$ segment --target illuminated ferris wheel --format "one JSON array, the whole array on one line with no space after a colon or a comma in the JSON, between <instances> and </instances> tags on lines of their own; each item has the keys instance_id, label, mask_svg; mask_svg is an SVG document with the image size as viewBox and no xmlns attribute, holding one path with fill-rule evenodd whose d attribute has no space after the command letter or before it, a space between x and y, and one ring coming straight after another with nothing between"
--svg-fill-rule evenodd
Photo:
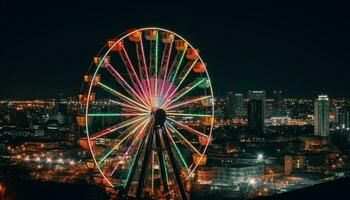
<instances>
[{"instance_id":1,"label":"illuminated ferris wheel","mask_svg":"<svg viewBox=\"0 0 350 200\"><path fill-rule=\"evenodd\" d=\"M193 48L191 44L178 34L165 29L154 27L129 30L113 39L108 40L106 45L93 60L93 65L84 79L87 87L84 94L78 96L85 109L84 119L88 143L92 158L98 171L106 184L117 189L119 195L140 198L150 197L160 199L187 199L190 182L194 175L195 168L206 163L205 153L210 141L214 120L214 108L212 88L206 65L200 57L198 49Z\"/></svg>"}]
</instances>

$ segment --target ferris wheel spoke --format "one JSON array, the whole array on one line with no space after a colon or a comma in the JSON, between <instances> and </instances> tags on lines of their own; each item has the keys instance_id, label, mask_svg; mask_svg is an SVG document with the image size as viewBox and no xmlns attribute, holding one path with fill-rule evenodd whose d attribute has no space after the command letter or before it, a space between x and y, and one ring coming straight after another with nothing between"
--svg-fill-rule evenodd
<instances>
[{"instance_id":1,"label":"ferris wheel spoke","mask_svg":"<svg viewBox=\"0 0 350 200\"><path fill-rule=\"evenodd\" d=\"M149 96L151 96L151 88L150 81L149 77L147 64L145 55L143 43L142 36L141 36L139 41L135 41L137 56L138 63L139 67L139 71L141 82L141 84L143 84L143 80L147 80L145 84L147 84L146 89L147 89L145 92L147 96L146 95L145 97L149 105L151 105L150 99L146 97Z\"/></svg>"},{"instance_id":2,"label":"ferris wheel spoke","mask_svg":"<svg viewBox=\"0 0 350 200\"><path fill-rule=\"evenodd\" d=\"M129 98L117 91L109 87L101 82L98 82L98 86L99 86L103 89L125 101L136 106L136 105L143 108L147 110L149 110L149 108L148 107L137 102Z\"/></svg>"},{"instance_id":3,"label":"ferris wheel spoke","mask_svg":"<svg viewBox=\"0 0 350 200\"><path fill-rule=\"evenodd\" d=\"M136 154L134 158L133 159L132 164L129 169L126 180L124 186L124 188L128 190L128 187L129 189L131 183L130 178L132 178L134 176L137 166L139 160L141 155L144 148L143 147L146 141L147 140L151 138L149 138L151 134L149 134L152 130L153 124L154 126L154 122L153 120L151 121L150 119L150 123L145 127L147 128L144 132L143 137L141 141Z\"/></svg>"},{"instance_id":4,"label":"ferris wheel spoke","mask_svg":"<svg viewBox=\"0 0 350 200\"><path fill-rule=\"evenodd\" d=\"M106 68L109 72L116 80L125 90L129 95L134 96L138 99L139 103L141 103L146 106L150 106L149 104L145 102L145 101L126 81L111 64L107 64L109 65L106 65Z\"/></svg>"},{"instance_id":5,"label":"ferris wheel spoke","mask_svg":"<svg viewBox=\"0 0 350 200\"><path fill-rule=\"evenodd\" d=\"M197 59L193 61L189 61L185 68L184 69L180 74L179 78L179 82L176 87L169 95L165 96L164 97L164 101L168 101L166 100L172 98L172 97L178 90L182 84L183 82L191 71L198 59Z\"/></svg>"},{"instance_id":6,"label":"ferris wheel spoke","mask_svg":"<svg viewBox=\"0 0 350 200\"><path fill-rule=\"evenodd\" d=\"M136 143L140 141L139 137L141 137L141 136L144 131L145 127L147 127L147 121L142 127L136 136L133 140L132 144L129 146L127 150L124 154L121 160L119 160L119 161L116 166L115 166L110 174L110 176L112 176L118 168L120 166L121 162L121 161L125 160L125 158L129 153L131 150L136 144ZM141 145L141 141L140 144L139 146ZM139 149L141 147L137 148Z\"/></svg>"},{"instance_id":7,"label":"ferris wheel spoke","mask_svg":"<svg viewBox=\"0 0 350 200\"><path fill-rule=\"evenodd\" d=\"M197 79L177 92L177 93L173 95L174 99L168 98L161 106L162 109L175 102L182 97L195 88L202 83L206 79Z\"/></svg>"},{"instance_id":8,"label":"ferris wheel spoke","mask_svg":"<svg viewBox=\"0 0 350 200\"><path fill-rule=\"evenodd\" d=\"M171 55L172 51L173 43L174 39L172 39L170 43L165 43L165 45L163 51L161 63L161 69L160 76L164 75L163 76L162 80L162 84L159 95L159 98L162 98L164 88L166 80L168 73L168 69ZM160 100L162 99L158 99L158 101ZM161 103L159 102L158 102L159 104Z\"/></svg>"},{"instance_id":9,"label":"ferris wheel spoke","mask_svg":"<svg viewBox=\"0 0 350 200\"><path fill-rule=\"evenodd\" d=\"M168 122L165 123L169 126L170 130L172 130L172 132L176 133L179 137L180 138L187 143L188 146L191 147L192 150L196 153L201 156L202 155L198 150L198 149L193 146L183 135Z\"/></svg>"},{"instance_id":10,"label":"ferris wheel spoke","mask_svg":"<svg viewBox=\"0 0 350 200\"><path fill-rule=\"evenodd\" d=\"M142 125L147 124L147 123L149 120L149 118L145 120L139 124L128 133L127 134L127 135L122 138L124 139L122 139L114 146L113 147L110 151L101 158L98 163L99 165L115 150L127 139L137 131Z\"/></svg>"},{"instance_id":11,"label":"ferris wheel spoke","mask_svg":"<svg viewBox=\"0 0 350 200\"><path fill-rule=\"evenodd\" d=\"M171 80L171 82L167 88L164 96L163 97L164 97L167 96L171 88L172 90L175 79L180 67L184 57L186 53L187 47L187 45L184 51L178 51L170 69L169 72L167 80ZM162 105L164 98L161 99L160 105Z\"/></svg>"},{"instance_id":12,"label":"ferris wheel spoke","mask_svg":"<svg viewBox=\"0 0 350 200\"><path fill-rule=\"evenodd\" d=\"M126 50L124 44L122 47L122 51L119 52L123 62L126 67L127 70L131 81L136 89L141 89L141 93L139 90L139 95L143 94L142 95L146 98L147 97L142 84L136 72L134 67Z\"/></svg>"},{"instance_id":13,"label":"ferris wheel spoke","mask_svg":"<svg viewBox=\"0 0 350 200\"><path fill-rule=\"evenodd\" d=\"M163 108L167 111L170 110L186 105L200 101L210 98L212 97L210 96L204 96L202 97L198 97L185 100L176 104L170 105L166 107Z\"/></svg>"},{"instance_id":14,"label":"ferris wheel spoke","mask_svg":"<svg viewBox=\"0 0 350 200\"><path fill-rule=\"evenodd\" d=\"M94 140L101 137L105 136L122 128L132 125L132 124L145 119L147 117L143 116L141 117L135 117L128 120L122 122L118 124L103 130L96 133L90 137L90 140Z\"/></svg>"},{"instance_id":15,"label":"ferris wheel spoke","mask_svg":"<svg viewBox=\"0 0 350 200\"><path fill-rule=\"evenodd\" d=\"M122 103L114 100L109 100L112 102L116 104L121 106L122 108L126 108L131 110L132 111L148 112L150 111L134 106L126 103Z\"/></svg>"},{"instance_id":16,"label":"ferris wheel spoke","mask_svg":"<svg viewBox=\"0 0 350 200\"><path fill-rule=\"evenodd\" d=\"M207 114L195 114L187 113L171 112L167 112L167 115L172 116L178 116L193 117L210 117L213 115Z\"/></svg>"},{"instance_id":17,"label":"ferris wheel spoke","mask_svg":"<svg viewBox=\"0 0 350 200\"><path fill-rule=\"evenodd\" d=\"M198 136L200 136L208 138L209 136L199 131L184 124L172 118L168 117L166 118L180 127L188 131L189 132Z\"/></svg>"},{"instance_id":18,"label":"ferris wheel spoke","mask_svg":"<svg viewBox=\"0 0 350 200\"><path fill-rule=\"evenodd\" d=\"M89 112L88 117L122 117L139 116L145 116L150 114L146 113L90 113Z\"/></svg>"},{"instance_id":19,"label":"ferris wheel spoke","mask_svg":"<svg viewBox=\"0 0 350 200\"><path fill-rule=\"evenodd\" d=\"M167 124L165 124L165 129L172 143L175 148L176 151L179 156L181 161L185 167L188 173L189 171L190 173L190 170L182 154L176 144L169 130L169 128Z\"/></svg>"},{"instance_id":20,"label":"ferris wheel spoke","mask_svg":"<svg viewBox=\"0 0 350 200\"><path fill-rule=\"evenodd\" d=\"M159 38L159 34L157 30L157 34L156 37L154 51L155 49L154 58L154 63L155 73L154 77L155 82L154 91L155 91L154 93L154 97L155 105L158 106L157 103L158 105L158 95L157 97L158 89L158 54Z\"/></svg>"}]
</instances>

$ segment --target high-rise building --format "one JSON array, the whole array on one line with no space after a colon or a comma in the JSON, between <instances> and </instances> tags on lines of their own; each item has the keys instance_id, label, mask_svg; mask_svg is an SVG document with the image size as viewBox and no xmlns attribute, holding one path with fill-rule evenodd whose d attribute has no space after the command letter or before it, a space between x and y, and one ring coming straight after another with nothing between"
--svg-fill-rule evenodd
<instances>
[{"instance_id":1,"label":"high-rise building","mask_svg":"<svg viewBox=\"0 0 350 200\"><path fill-rule=\"evenodd\" d=\"M263 116L263 120L265 117L266 101L266 92L263 90L259 91L249 90L248 93L248 97L249 101L252 100L259 100L261 101L263 106L262 107L262 113L264 117Z\"/></svg>"},{"instance_id":2,"label":"high-rise building","mask_svg":"<svg viewBox=\"0 0 350 200\"><path fill-rule=\"evenodd\" d=\"M248 103L248 130L249 134L257 135L261 135L263 133L264 121L263 108L263 104L262 100L251 99Z\"/></svg>"},{"instance_id":3,"label":"high-rise building","mask_svg":"<svg viewBox=\"0 0 350 200\"><path fill-rule=\"evenodd\" d=\"M273 101L274 99L273 108L273 116L279 117L284 116L285 116L285 112L283 111L285 111L282 93L282 90L274 90L273 93Z\"/></svg>"},{"instance_id":4,"label":"high-rise building","mask_svg":"<svg viewBox=\"0 0 350 200\"><path fill-rule=\"evenodd\" d=\"M235 97L233 92L231 91L232 92L227 92L226 100L225 113L225 118L228 119L233 119L235 116L235 100L234 96Z\"/></svg>"},{"instance_id":5,"label":"high-rise building","mask_svg":"<svg viewBox=\"0 0 350 200\"><path fill-rule=\"evenodd\" d=\"M234 99L235 97L235 107L234 105L235 113L235 117L246 117L247 113L246 105L245 107L244 104L244 98L243 94L239 93L236 93Z\"/></svg>"},{"instance_id":6,"label":"high-rise building","mask_svg":"<svg viewBox=\"0 0 350 200\"><path fill-rule=\"evenodd\" d=\"M314 106L314 118L315 122L314 123L314 135L326 137L329 135L329 99L327 95L319 95L317 100L315 101Z\"/></svg>"},{"instance_id":7,"label":"high-rise building","mask_svg":"<svg viewBox=\"0 0 350 200\"><path fill-rule=\"evenodd\" d=\"M262 100L264 102L266 98L266 92L264 90L258 91L253 90L249 90L248 93L248 99Z\"/></svg>"},{"instance_id":8,"label":"high-rise building","mask_svg":"<svg viewBox=\"0 0 350 200\"><path fill-rule=\"evenodd\" d=\"M336 107L335 110L335 121L337 125L340 129L345 129L349 128L350 118L350 112L344 108L342 107Z\"/></svg>"},{"instance_id":9,"label":"high-rise building","mask_svg":"<svg viewBox=\"0 0 350 200\"><path fill-rule=\"evenodd\" d=\"M236 93L235 96L235 107L242 108L240 107L244 107L244 99L243 94L239 93Z\"/></svg>"}]
</instances>

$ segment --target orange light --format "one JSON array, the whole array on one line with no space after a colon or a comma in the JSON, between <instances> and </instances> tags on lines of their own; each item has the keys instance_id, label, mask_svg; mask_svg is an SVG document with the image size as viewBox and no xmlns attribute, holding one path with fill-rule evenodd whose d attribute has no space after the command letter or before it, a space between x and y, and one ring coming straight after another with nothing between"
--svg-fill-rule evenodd
<instances>
[{"instance_id":1,"label":"orange light","mask_svg":"<svg viewBox=\"0 0 350 200\"><path fill-rule=\"evenodd\" d=\"M199 53L199 49L195 49L189 48L188 50L187 48L186 57L187 59L192 60L196 60L198 57L197 53L198 55Z\"/></svg>"},{"instance_id":2,"label":"orange light","mask_svg":"<svg viewBox=\"0 0 350 200\"><path fill-rule=\"evenodd\" d=\"M175 44L176 50L181 51L187 50L186 49L188 45L184 40L175 40Z\"/></svg>"},{"instance_id":3,"label":"orange light","mask_svg":"<svg viewBox=\"0 0 350 200\"><path fill-rule=\"evenodd\" d=\"M206 69L206 63L198 62L194 65L193 70L195 73L204 73Z\"/></svg>"},{"instance_id":4,"label":"orange light","mask_svg":"<svg viewBox=\"0 0 350 200\"><path fill-rule=\"evenodd\" d=\"M142 35L140 31L137 31L128 36L130 41L137 42L141 40L141 37ZM130 29L126 32L130 33L136 30L134 29Z\"/></svg>"},{"instance_id":5,"label":"orange light","mask_svg":"<svg viewBox=\"0 0 350 200\"><path fill-rule=\"evenodd\" d=\"M107 43L109 48L112 48L111 51L115 51L118 52L122 50L123 46L123 42L121 41L119 41L115 46L114 44L118 41L114 40L108 40Z\"/></svg>"}]
</instances>

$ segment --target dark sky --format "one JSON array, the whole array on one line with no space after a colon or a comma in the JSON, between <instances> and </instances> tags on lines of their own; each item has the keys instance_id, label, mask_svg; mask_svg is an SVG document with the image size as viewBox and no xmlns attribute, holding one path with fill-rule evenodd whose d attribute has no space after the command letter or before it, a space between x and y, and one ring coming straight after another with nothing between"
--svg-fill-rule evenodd
<instances>
[{"instance_id":1,"label":"dark sky","mask_svg":"<svg viewBox=\"0 0 350 200\"><path fill-rule=\"evenodd\" d=\"M74 1L29 1L1 0L0 23L0 98L25 98L54 97L63 92L66 96L76 94L79 90L82 77L92 58L106 40L130 28L149 26L157 26L170 29L185 37L195 46L200 48L203 59L207 62L214 86L215 94L221 94L228 90L244 92L249 89L265 89L269 92L273 89L283 89L286 96L299 96L314 97L323 91L331 96L350 96L349 85L350 21L349 6L331 1L324 3L317 1L306 3L302 1L296 2L278 1L269 3L260 1L244 1L233 3L219 3L215 1L196 3L183 3L179 1L172 1L133 3L138 1L94 1L90 3Z\"/></svg>"}]
</instances>

